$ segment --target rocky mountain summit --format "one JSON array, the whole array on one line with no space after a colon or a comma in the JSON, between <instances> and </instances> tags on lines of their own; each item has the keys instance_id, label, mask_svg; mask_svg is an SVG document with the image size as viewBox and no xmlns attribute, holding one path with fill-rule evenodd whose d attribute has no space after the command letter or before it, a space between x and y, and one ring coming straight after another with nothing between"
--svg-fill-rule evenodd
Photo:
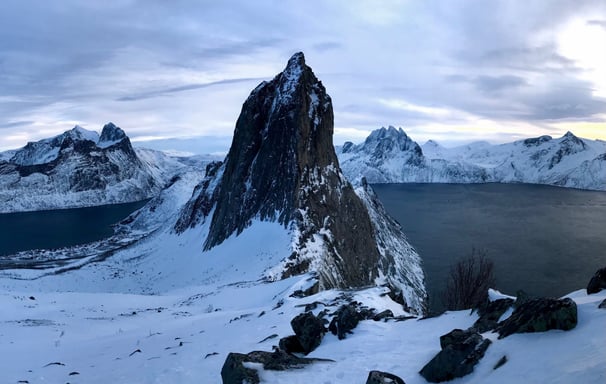
<instances>
[{"instance_id":1,"label":"rocky mountain summit","mask_svg":"<svg viewBox=\"0 0 606 384\"><path fill-rule=\"evenodd\" d=\"M246 99L236 125L232 145L224 163L208 167L208 176L197 188L192 198L183 210L175 228L179 233L210 220L204 247L207 251L244 231L256 220L280 223L292 235L291 254L280 265L267 273L268 278L277 279L310 271L318 272L319 289L359 287L373 285L380 281L386 281L413 311L423 312L425 295L419 257L406 241L399 225L389 218L368 186L354 189L342 173L332 144L333 124L332 102L323 85L306 64L303 53L297 53L289 60L285 70L270 81L261 83ZM389 247L395 242L402 247Z\"/></svg>"},{"instance_id":2,"label":"rocky mountain summit","mask_svg":"<svg viewBox=\"0 0 606 384\"><path fill-rule=\"evenodd\" d=\"M557 139L547 136L541 136L499 145L492 145L486 142L477 142L455 148L447 148L432 140L420 146L409 138L403 130L390 127L376 130L369 135L365 142L358 145L348 142L343 145L338 152L343 171L347 177L353 180L364 177L371 183L403 183L408 182L431 183L482 183L487 182L544 184L583 189L606 190L606 143L602 141L582 139L569 132Z\"/></svg>"},{"instance_id":3,"label":"rocky mountain summit","mask_svg":"<svg viewBox=\"0 0 606 384\"><path fill-rule=\"evenodd\" d=\"M78 126L55 137L29 143L21 149L5 153L0 158L0 213L76 207L137 201L152 197L163 188L170 173L181 166L175 161L171 161L164 156L149 150L136 151L124 131L112 123L108 123L103 127L101 135Z\"/></svg>"}]
</instances>

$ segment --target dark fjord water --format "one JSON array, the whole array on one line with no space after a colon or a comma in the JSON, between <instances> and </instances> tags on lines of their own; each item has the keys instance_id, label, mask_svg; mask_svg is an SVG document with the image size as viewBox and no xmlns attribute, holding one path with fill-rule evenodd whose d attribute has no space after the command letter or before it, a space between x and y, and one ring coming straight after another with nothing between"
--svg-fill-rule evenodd
<instances>
[{"instance_id":1,"label":"dark fjord water","mask_svg":"<svg viewBox=\"0 0 606 384\"><path fill-rule=\"evenodd\" d=\"M472 248L483 249L494 263L498 289L514 295L519 288L535 296L560 296L584 287L596 270L606 266L606 192L585 191L537 185L509 184L384 184L372 185L388 212L401 223L411 243L419 252L423 260L431 308L441 309L439 294L444 288L450 265L471 253Z\"/></svg>"},{"instance_id":2,"label":"dark fjord water","mask_svg":"<svg viewBox=\"0 0 606 384\"><path fill-rule=\"evenodd\" d=\"M20 213L0 214L0 255L9 255L21 251L35 249L50 249L87 243L109 237L114 233L111 226L128 216L129 214L145 205L148 200L132 203L109 205L94 207Z\"/></svg>"}]
</instances>

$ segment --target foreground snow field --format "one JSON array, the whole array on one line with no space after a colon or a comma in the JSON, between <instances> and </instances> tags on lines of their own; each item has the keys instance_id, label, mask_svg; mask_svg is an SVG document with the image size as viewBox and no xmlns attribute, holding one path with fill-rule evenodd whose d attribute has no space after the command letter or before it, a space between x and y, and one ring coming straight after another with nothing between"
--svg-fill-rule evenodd
<instances>
[{"instance_id":1,"label":"foreground snow field","mask_svg":"<svg viewBox=\"0 0 606 384\"><path fill-rule=\"evenodd\" d=\"M300 276L273 283L249 282L219 283L186 288L161 295L145 295L71 292L39 293L33 290L5 291L0 295L0 352L3 362L0 381L6 383L28 382L35 383L221 383L221 365L229 352L270 351L279 338L292 334L289 321L303 310L302 304L318 301L328 304L343 293L376 309L391 309L396 316L404 314L399 305L380 295L382 288L372 288L356 292L325 291L307 298L288 297L304 283L309 276ZM392 372L409 383L425 383L417 372L439 351L439 336L455 328L468 328L478 317L468 311L447 313L437 318L382 322L364 321L344 340L340 341L330 333L310 356L331 359L335 362L316 363L301 369L280 372L266 371L259 373L263 383L363 383L369 371L374 369ZM606 290L588 297L583 289L569 295L578 305L578 326L570 331L550 331L543 333L517 334L498 341L493 333L483 334L494 341L472 374L456 381L460 383L539 383L603 383L606 376L606 310L597 307L606 296ZM492 368L504 354L509 361L496 371ZM315 312L324 308L321 304Z\"/></svg>"}]
</instances>

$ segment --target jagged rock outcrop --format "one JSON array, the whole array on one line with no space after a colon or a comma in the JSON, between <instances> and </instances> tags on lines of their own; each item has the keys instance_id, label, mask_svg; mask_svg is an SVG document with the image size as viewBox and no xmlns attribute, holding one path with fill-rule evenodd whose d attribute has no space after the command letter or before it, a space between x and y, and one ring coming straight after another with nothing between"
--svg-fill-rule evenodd
<instances>
[{"instance_id":1,"label":"jagged rock outcrop","mask_svg":"<svg viewBox=\"0 0 606 384\"><path fill-rule=\"evenodd\" d=\"M358 145L348 142L343 145L338 153L342 168L346 176L352 180L364 177L371 183L437 182L442 183L477 183L492 182L545 184L584 189L606 190L606 145L604 141L582 139L569 132L557 139L547 136L542 136L499 145L492 145L486 142L478 142L454 148L446 148L431 140L420 147L401 130L390 127L376 130L370 134L364 143Z\"/></svg>"},{"instance_id":2,"label":"jagged rock outcrop","mask_svg":"<svg viewBox=\"0 0 606 384\"><path fill-rule=\"evenodd\" d=\"M456 329L440 337L441 351L429 362L423 367L419 373L428 381L434 383L448 381L458 377L462 377L472 372L475 366L484 355L491 342L489 339L485 339L473 328L465 330Z\"/></svg>"},{"instance_id":3,"label":"jagged rock outcrop","mask_svg":"<svg viewBox=\"0 0 606 384\"><path fill-rule=\"evenodd\" d=\"M254 351L247 354L235 353L229 353L221 370L221 376L223 384L240 384L244 383L253 384L261 383L257 370L246 366L245 363L253 363L260 364L267 370L281 371L291 369L300 368L306 365L316 362L325 362L331 360L321 359L301 358L284 352L280 350L273 351L275 352Z\"/></svg>"},{"instance_id":4,"label":"jagged rock outcrop","mask_svg":"<svg viewBox=\"0 0 606 384\"><path fill-rule=\"evenodd\" d=\"M393 374L385 372L379 371L370 371L367 379L366 384L405 384L405 382L399 377Z\"/></svg>"},{"instance_id":5,"label":"jagged rock outcrop","mask_svg":"<svg viewBox=\"0 0 606 384\"><path fill-rule=\"evenodd\" d=\"M111 122L104 126L100 136L96 132L86 130L78 126L58 136L36 142L31 142L21 149L15 151L12 157L0 164L0 212L10 212L77 207L137 201L152 197L162 189L166 182L168 168L175 170L183 166L167 160L159 159L160 155L145 151L146 157L153 157L153 164L141 160L124 131ZM162 161L167 165L166 169L162 168Z\"/></svg>"},{"instance_id":6,"label":"jagged rock outcrop","mask_svg":"<svg viewBox=\"0 0 606 384\"><path fill-rule=\"evenodd\" d=\"M494 329L498 324L498 322L502 315L514 304L514 300L509 298L499 299L492 301L490 301L478 308L478 313L480 317L476 321L473 326L475 328L481 333Z\"/></svg>"},{"instance_id":7,"label":"jagged rock outcrop","mask_svg":"<svg viewBox=\"0 0 606 384\"><path fill-rule=\"evenodd\" d=\"M559 299L547 298L538 298L536 299L530 299L516 308L510 317L499 323L496 329L499 334L499 338L503 338L515 333L539 332L543 332L554 329L565 330L569 330L575 328L578 320L576 303L570 298Z\"/></svg>"},{"instance_id":8,"label":"jagged rock outcrop","mask_svg":"<svg viewBox=\"0 0 606 384\"><path fill-rule=\"evenodd\" d=\"M255 220L278 222L292 233L291 255L277 268L276 277L280 278L312 270L318 273L320 289L372 286L379 277L386 277L398 292L404 292L410 309L422 312L425 294L418 255L407 243L399 227L391 226L385 236L399 238L407 246L402 250L386 250L377 239L377 222L372 220L366 199L380 205L369 193L362 198L342 174L332 143L333 127L333 113L331 100L322 84L306 64L302 53L297 53L289 61L284 71L268 82L264 82L254 89L244 104L236 125L232 144L224 163L201 183L180 216L175 228L179 233L191 227L204 223L208 223L208 233L203 246L207 250L220 244L229 237L241 233ZM410 276L391 276L410 271ZM386 213L374 211L374 215L380 216ZM410 268L394 264L412 264Z\"/></svg>"},{"instance_id":9,"label":"jagged rock outcrop","mask_svg":"<svg viewBox=\"0 0 606 384\"><path fill-rule=\"evenodd\" d=\"M291 326L303 350L303 354L307 354L311 352L319 346L326 332L323 320L310 312L305 312L298 315L291 320Z\"/></svg>"},{"instance_id":10,"label":"jagged rock outcrop","mask_svg":"<svg viewBox=\"0 0 606 384\"><path fill-rule=\"evenodd\" d=\"M337 336L339 340L345 339L348 334L357 326L360 320L363 320L363 318L358 312L353 304L349 303L344 305L343 305L335 312L331 321L329 325L329 329L333 334Z\"/></svg>"},{"instance_id":11,"label":"jagged rock outcrop","mask_svg":"<svg viewBox=\"0 0 606 384\"><path fill-rule=\"evenodd\" d=\"M587 294L591 294L596 293L602 290L602 289L606 289L606 267L598 270L596 272L589 282L586 289L587 290Z\"/></svg>"}]
</instances>

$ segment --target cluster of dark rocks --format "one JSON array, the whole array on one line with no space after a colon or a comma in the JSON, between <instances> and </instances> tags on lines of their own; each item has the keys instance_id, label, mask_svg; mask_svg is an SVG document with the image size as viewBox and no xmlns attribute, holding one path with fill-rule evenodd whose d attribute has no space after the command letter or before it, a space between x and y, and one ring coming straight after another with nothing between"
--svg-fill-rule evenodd
<instances>
[{"instance_id":1,"label":"cluster of dark rocks","mask_svg":"<svg viewBox=\"0 0 606 384\"><path fill-rule=\"evenodd\" d=\"M255 369L247 367L247 363L254 363L261 364L265 370L283 370L300 368L311 363L333 361L328 359L308 358L299 355L307 355L320 345L326 333L330 332L342 340L356 328L360 321L366 320L381 321L400 321L404 319L393 315L392 311L388 310L378 312L371 308L366 307L355 301L349 301L331 313L326 307L315 315L312 311L324 303L316 302L305 305L305 311L292 319L291 324L294 334L280 339L278 345L273 352L254 351L247 354L235 353L230 353L227 357L222 369L221 374L224 384L259 383L258 373ZM378 371L370 371L367 381L368 384L374 384L391 383L395 384L404 383L402 379L390 373Z\"/></svg>"},{"instance_id":2,"label":"cluster of dark rocks","mask_svg":"<svg viewBox=\"0 0 606 384\"><path fill-rule=\"evenodd\" d=\"M421 369L420 374L430 382L441 382L464 376L472 372L474 367L480 361L492 341L482 338L481 333L490 331L497 332L499 340L516 333L543 332L554 329L567 331L576 327L578 319L576 303L570 298L559 299L551 298L529 298L524 292L520 291L515 300L507 298L487 302L475 309L478 313L479 317L472 327L466 330L456 329L440 337L441 351L428 363ZM591 279L587 287L587 294L594 294L606 288L606 267L597 271ZM513 312L506 320L498 322L502 315L513 306ZM507 362L507 357L503 356L497 363L493 369L499 368ZM606 309L606 299L598 307Z\"/></svg>"}]
</instances>

